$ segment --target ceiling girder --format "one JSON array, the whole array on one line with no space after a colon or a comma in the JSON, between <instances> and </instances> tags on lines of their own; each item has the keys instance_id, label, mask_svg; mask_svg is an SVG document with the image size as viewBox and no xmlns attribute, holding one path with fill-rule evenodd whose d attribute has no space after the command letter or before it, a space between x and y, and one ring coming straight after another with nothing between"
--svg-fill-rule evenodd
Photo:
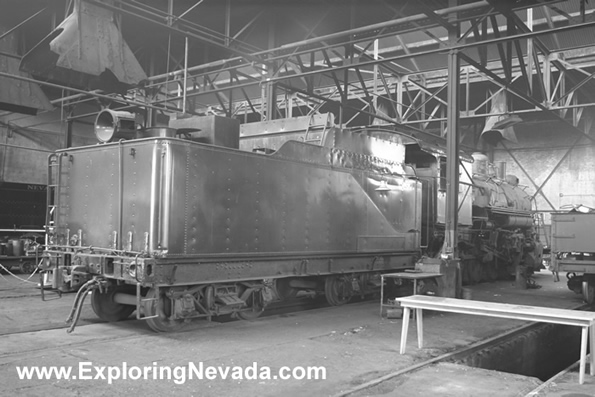
<instances>
[{"instance_id":1,"label":"ceiling girder","mask_svg":"<svg viewBox=\"0 0 595 397\"><path fill-rule=\"evenodd\" d=\"M564 122L576 131L595 143L595 137L591 136L567 121L566 119L560 116L557 112L553 111L531 97L517 90L510 84L494 73L476 62L471 58L462 52L458 55L467 62L492 78L493 81L505 88L512 93L532 104L541 110L553 115L557 119Z\"/></svg>"}]
</instances>

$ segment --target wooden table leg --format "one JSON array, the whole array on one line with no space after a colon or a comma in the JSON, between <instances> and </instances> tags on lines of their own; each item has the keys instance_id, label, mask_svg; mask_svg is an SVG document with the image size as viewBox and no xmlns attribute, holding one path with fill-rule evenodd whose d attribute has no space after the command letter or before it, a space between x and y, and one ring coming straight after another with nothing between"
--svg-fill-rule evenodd
<instances>
[{"instance_id":1,"label":"wooden table leg","mask_svg":"<svg viewBox=\"0 0 595 397\"><path fill-rule=\"evenodd\" d=\"M421 349L423 346L423 324L422 309L416 309L417 332L418 336L418 347Z\"/></svg>"},{"instance_id":2,"label":"wooden table leg","mask_svg":"<svg viewBox=\"0 0 595 397\"><path fill-rule=\"evenodd\" d=\"M381 275L381 288L380 307L380 316L382 319L383 315L383 307L384 303L383 301L384 293L383 295L384 287L384 281L385 283L384 277L385 276ZM387 317L388 319L388 314Z\"/></svg>"},{"instance_id":3,"label":"wooden table leg","mask_svg":"<svg viewBox=\"0 0 595 397\"><path fill-rule=\"evenodd\" d=\"M584 384L584 379L586 359L587 343L589 330L590 326L585 326L587 327L582 327L581 340L580 356L579 373L579 384Z\"/></svg>"},{"instance_id":4,"label":"wooden table leg","mask_svg":"<svg viewBox=\"0 0 595 397\"><path fill-rule=\"evenodd\" d=\"M411 309L408 307L404 307L403 310L403 315L402 332L401 337L400 354L404 354L405 352L407 339L408 327L409 323L410 311Z\"/></svg>"},{"instance_id":5,"label":"wooden table leg","mask_svg":"<svg viewBox=\"0 0 595 397\"><path fill-rule=\"evenodd\" d=\"M595 376L595 324L594 324L589 327L590 331L590 374L591 376Z\"/></svg>"}]
</instances>

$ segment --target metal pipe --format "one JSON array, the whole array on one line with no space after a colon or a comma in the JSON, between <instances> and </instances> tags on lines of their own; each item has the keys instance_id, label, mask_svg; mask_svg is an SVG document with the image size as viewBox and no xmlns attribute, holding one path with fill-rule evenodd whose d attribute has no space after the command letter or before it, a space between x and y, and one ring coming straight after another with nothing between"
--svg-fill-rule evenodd
<instances>
[{"instance_id":1,"label":"metal pipe","mask_svg":"<svg viewBox=\"0 0 595 397\"><path fill-rule=\"evenodd\" d=\"M7 36L23 25L27 22L39 15L44 11L45 11L47 7L45 7L39 11L12 28L5 32L0 35L0 40L4 39Z\"/></svg>"},{"instance_id":2,"label":"metal pipe","mask_svg":"<svg viewBox=\"0 0 595 397\"><path fill-rule=\"evenodd\" d=\"M45 233L45 230L43 229L20 229L14 228L12 229L0 229L0 233L12 232L27 233Z\"/></svg>"},{"instance_id":3,"label":"metal pipe","mask_svg":"<svg viewBox=\"0 0 595 397\"><path fill-rule=\"evenodd\" d=\"M0 146L10 147L19 149L37 151L51 153L55 152L54 151L50 150L41 149L26 147L4 143L0 143Z\"/></svg>"},{"instance_id":4,"label":"metal pipe","mask_svg":"<svg viewBox=\"0 0 595 397\"><path fill-rule=\"evenodd\" d=\"M128 305L135 305L137 304L137 300L136 295L133 295L125 293L120 293L118 292L114 294L113 299L114 302L119 304Z\"/></svg>"},{"instance_id":5,"label":"metal pipe","mask_svg":"<svg viewBox=\"0 0 595 397\"><path fill-rule=\"evenodd\" d=\"M118 236L117 245L113 248L118 249L122 249L123 247L122 241L123 227L123 221L124 189L124 174L123 155L123 151L122 140L119 140L118 145L118 182Z\"/></svg>"},{"instance_id":6,"label":"metal pipe","mask_svg":"<svg viewBox=\"0 0 595 397\"><path fill-rule=\"evenodd\" d=\"M150 198L149 235L149 253L153 253L158 248L159 240L159 230L158 223L160 222L159 217L160 209L159 209L161 198L160 200L161 195L159 193L161 190L161 162L162 160L160 148L158 144L154 144L153 149L151 165L151 179Z\"/></svg>"},{"instance_id":7,"label":"metal pipe","mask_svg":"<svg viewBox=\"0 0 595 397\"><path fill-rule=\"evenodd\" d=\"M111 101L117 101L124 102L130 105L151 108L159 110L170 111L182 111L179 108L154 106L150 104L143 103L130 100L123 98L117 98L106 95L95 93L91 91L87 91L61 85L38 80L18 75L14 75L4 72L0 72L0 76L28 82L47 86L56 88L69 90L71 91L104 99Z\"/></svg>"},{"instance_id":8,"label":"metal pipe","mask_svg":"<svg viewBox=\"0 0 595 397\"><path fill-rule=\"evenodd\" d=\"M22 59L22 56L15 54L8 53L3 51L0 51L0 55L3 56L12 58L20 60Z\"/></svg>"},{"instance_id":9,"label":"metal pipe","mask_svg":"<svg viewBox=\"0 0 595 397\"><path fill-rule=\"evenodd\" d=\"M177 19L175 20L183 18L184 16L195 8L203 2L205 0L201 0L199 1L184 12L179 16L174 18Z\"/></svg>"},{"instance_id":10,"label":"metal pipe","mask_svg":"<svg viewBox=\"0 0 595 397\"><path fill-rule=\"evenodd\" d=\"M188 72L192 72L213 67L221 66L235 61L239 61L243 60L242 56L233 58L215 61L195 66L188 68ZM153 81L163 79L168 79L168 78L183 74L183 70L174 71L153 76L147 78L148 81ZM237 67L232 67L229 67L229 69L233 69ZM250 64L240 65L241 66L247 66ZM218 70L216 71L220 72L223 70ZM223 69L224 72L227 69Z\"/></svg>"},{"instance_id":11,"label":"metal pipe","mask_svg":"<svg viewBox=\"0 0 595 397\"><path fill-rule=\"evenodd\" d=\"M84 97L88 94L87 93L83 94L79 93L80 94L76 94L50 101L51 104L57 104L68 100L82 98L80 97ZM95 93L99 94L104 91L98 90L94 90L92 91L87 92L90 93Z\"/></svg>"},{"instance_id":12,"label":"metal pipe","mask_svg":"<svg viewBox=\"0 0 595 397\"><path fill-rule=\"evenodd\" d=\"M186 100L187 88L188 56L188 48L189 44L188 42L188 38L186 35L185 40L185 45L184 62L184 66L183 87L183 96L182 109L185 114L186 111Z\"/></svg>"},{"instance_id":13,"label":"metal pipe","mask_svg":"<svg viewBox=\"0 0 595 397\"><path fill-rule=\"evenodd\" d=\"M159 238L161 250L168 250L169 248L170 219L172 195L173 191L173 158L171 146L168 142L163 142L164 158L162 158L162 171L161 171L163 180L162 185L162 190L160 200L162 204L159 216L161 221L160 226L160 233Z\"/></svg>"}]
</instances>

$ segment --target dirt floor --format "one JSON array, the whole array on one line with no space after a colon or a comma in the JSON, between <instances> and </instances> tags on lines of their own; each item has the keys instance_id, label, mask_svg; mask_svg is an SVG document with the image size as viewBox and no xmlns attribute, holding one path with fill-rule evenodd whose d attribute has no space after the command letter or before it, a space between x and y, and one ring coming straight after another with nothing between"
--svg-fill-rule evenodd
<instances>
[{"instance_id":1,"label":"dirt floor","mask_svg":"<svg viewBox=\"0 0 595 397\"><path fill-rule=\"evenodd\" d=\"M87 302L82 312L80 324L72 334L66 334L64 322L74 298L74 294L66 294L60 299L42 302L34 283L26 283L4 274L0 281L0 395L36 396L43 395L78 396L133 395L234 396L339 396L351 391L354 396L413 396L417 395L454 396L523 396L541 383L538 379L448 364L433 365L403 376L390 377L400 370L522 325L523 321L430 312L425 318L424 333L425 349L417 349L415 337L410 337L405 356L398 353L402 320L380 318L378 299L349 304L341 307L321 307L311 310L267 316L254 321L195 322L182 332L171 334L154 334L142 321L132 320L115 323L105 323L98 320ZM554 283L551 274L544 272L535 276L540 289L516 290L512 282L487 283L470 287L473 299L540 306L571 308L581 304L580 297L567 289L564 281ZM72 369L75 379L19 379L18 370L25 366L55 366ZM326 379L281 379L279 370L284 367L294 369L297 377L303 376L308 367L325 367ZM586 385L595 391L595 380L587 374ZM117 371L129 373L127 379L115 378ZM139 375L131 366L146 372L137 380L129 378ZM375 385L374 380L384 377L388 379ZM169 370L171 379L153 379L167 376ZM358 391L360 385L371 385ZM113 375L110 385L108 374Z\"/></svg>"}]
</instances>

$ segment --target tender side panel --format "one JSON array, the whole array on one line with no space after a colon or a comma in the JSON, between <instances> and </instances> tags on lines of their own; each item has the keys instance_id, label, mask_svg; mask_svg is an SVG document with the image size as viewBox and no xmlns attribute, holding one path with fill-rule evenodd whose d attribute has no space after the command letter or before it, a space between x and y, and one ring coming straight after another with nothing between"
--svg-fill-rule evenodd
<instances>
[{"instance_id":1,"label":"tender side panel","mask_svg":"<svg viewBox=\"0 0 595 397\"><path fill-rule=\"evenodd\" d=\"M385 250L417 250L419 237L420 189L418 182L397 177L387 178L390 191L376 191L380 176L357 170L352 174L342 170L209 146L176 142L171 144L172 162L171 170L173 195L169 210L169 239L168 254L199 254L328 253Z\"/></svg>"}]
</instances>

